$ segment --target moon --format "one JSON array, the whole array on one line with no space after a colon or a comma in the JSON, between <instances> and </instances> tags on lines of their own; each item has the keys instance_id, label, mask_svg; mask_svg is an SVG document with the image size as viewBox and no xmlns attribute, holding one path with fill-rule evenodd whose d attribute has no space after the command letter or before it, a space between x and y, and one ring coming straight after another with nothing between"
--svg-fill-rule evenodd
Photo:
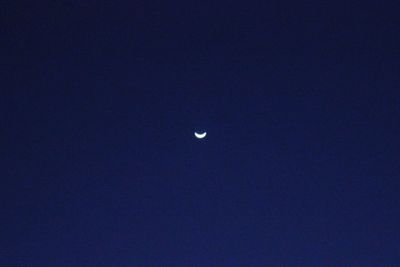
<instances>
[{"instance_id":1,"label":"moon","mask_svg":"<svg viewBox=\"0 0 400 267\"><path fill-rule=\"evenodd\" d=\"M200 133L194 132L195 137L199 139L203 139L205 136L206 138L207 132Z\"/></svg>"}]
</instances>

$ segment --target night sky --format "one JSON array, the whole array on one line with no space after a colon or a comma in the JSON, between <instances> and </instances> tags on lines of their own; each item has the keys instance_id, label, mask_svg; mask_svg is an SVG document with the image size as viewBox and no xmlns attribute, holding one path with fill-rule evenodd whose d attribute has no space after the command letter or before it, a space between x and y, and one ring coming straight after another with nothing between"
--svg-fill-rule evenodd
<instances>
[{"instance_id":1,"label":"night sky","mask_svg":"<svg viewBox=\"0 0 400 267\"><path fill-rule=\"evenodd\" d=\"M65 0L57 1L6 1L0 3L0 148L0 266L9 267L160 267L361 266L400 266L400 5L390 1L124 1ZM193 136L194 131L207 131L207 137L200 140Z\"/></svg>"}]
</instances>

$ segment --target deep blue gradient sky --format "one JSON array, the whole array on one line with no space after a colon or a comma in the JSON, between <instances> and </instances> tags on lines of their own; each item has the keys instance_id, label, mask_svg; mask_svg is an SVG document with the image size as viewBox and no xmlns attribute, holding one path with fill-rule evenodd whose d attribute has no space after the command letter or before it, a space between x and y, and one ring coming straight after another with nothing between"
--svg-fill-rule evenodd
<instances>
[{"instance_id":1,"label":"deep blue gradient sky","mask_svg":"<svg viewBox=\"0 0 400 267\"><path fill-rule=\"evenodd\" d=\"M194 1L190 2L146 1L109 2L64 0L30 2L6 1L1 4L0 141L1 148L0 191L0 266L79 267L216 266L220 267L307 266L400 266L400 38L399 5L389 1L303 1L248 2L244 1ZM208 130L207 138L199 141L192 136L197 129Z\"/></svg>"}]
</instances>

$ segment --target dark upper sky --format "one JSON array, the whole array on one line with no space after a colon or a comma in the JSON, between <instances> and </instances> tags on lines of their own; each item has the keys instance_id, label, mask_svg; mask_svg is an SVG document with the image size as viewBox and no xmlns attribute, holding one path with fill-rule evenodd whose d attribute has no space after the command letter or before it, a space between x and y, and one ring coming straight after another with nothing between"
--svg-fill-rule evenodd
<instances>
[{"instance_id":1,"label":"dark upper sky","mask_svg":"<svg viewBox=\"0 0 400 267\"><path fill-rule=\"evenodd\" d=\"M400 37L399 6L388 1L292 1L282 2L210 1L182 2L154 1L99 2L92 0L60 1L3 1L0 7L1 28L0 117L1 168L0 173L0 266L76 267L187 266L297 266L400 266L400 138ZM208 137L197 141L192 133L199 129L207 130Z\"/></svg>"}]
</instances>

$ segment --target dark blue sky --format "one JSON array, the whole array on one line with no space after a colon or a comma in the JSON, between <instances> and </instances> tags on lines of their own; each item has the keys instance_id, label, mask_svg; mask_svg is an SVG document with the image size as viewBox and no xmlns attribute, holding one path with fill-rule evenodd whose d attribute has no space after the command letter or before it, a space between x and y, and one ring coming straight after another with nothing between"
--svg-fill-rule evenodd
<instances>
[{"instance_id":1,"label":"dark blue sky","mask_svg":"<svg viewBox=\"0 0 400 267\"><path fill-rule=\"evenodd\" d=\"M0 266L76 267L223 266L400 266L400 124L400 38L399 5L388 1L303 1L248 2L242 1L151 2L147 1L110 2L65 0L32 2L10 1L1 4L0 141L1 148L0 195ZM203 140L194 139L193 131L205 129L209 135Z\"/></svg>"}]
</instances>

